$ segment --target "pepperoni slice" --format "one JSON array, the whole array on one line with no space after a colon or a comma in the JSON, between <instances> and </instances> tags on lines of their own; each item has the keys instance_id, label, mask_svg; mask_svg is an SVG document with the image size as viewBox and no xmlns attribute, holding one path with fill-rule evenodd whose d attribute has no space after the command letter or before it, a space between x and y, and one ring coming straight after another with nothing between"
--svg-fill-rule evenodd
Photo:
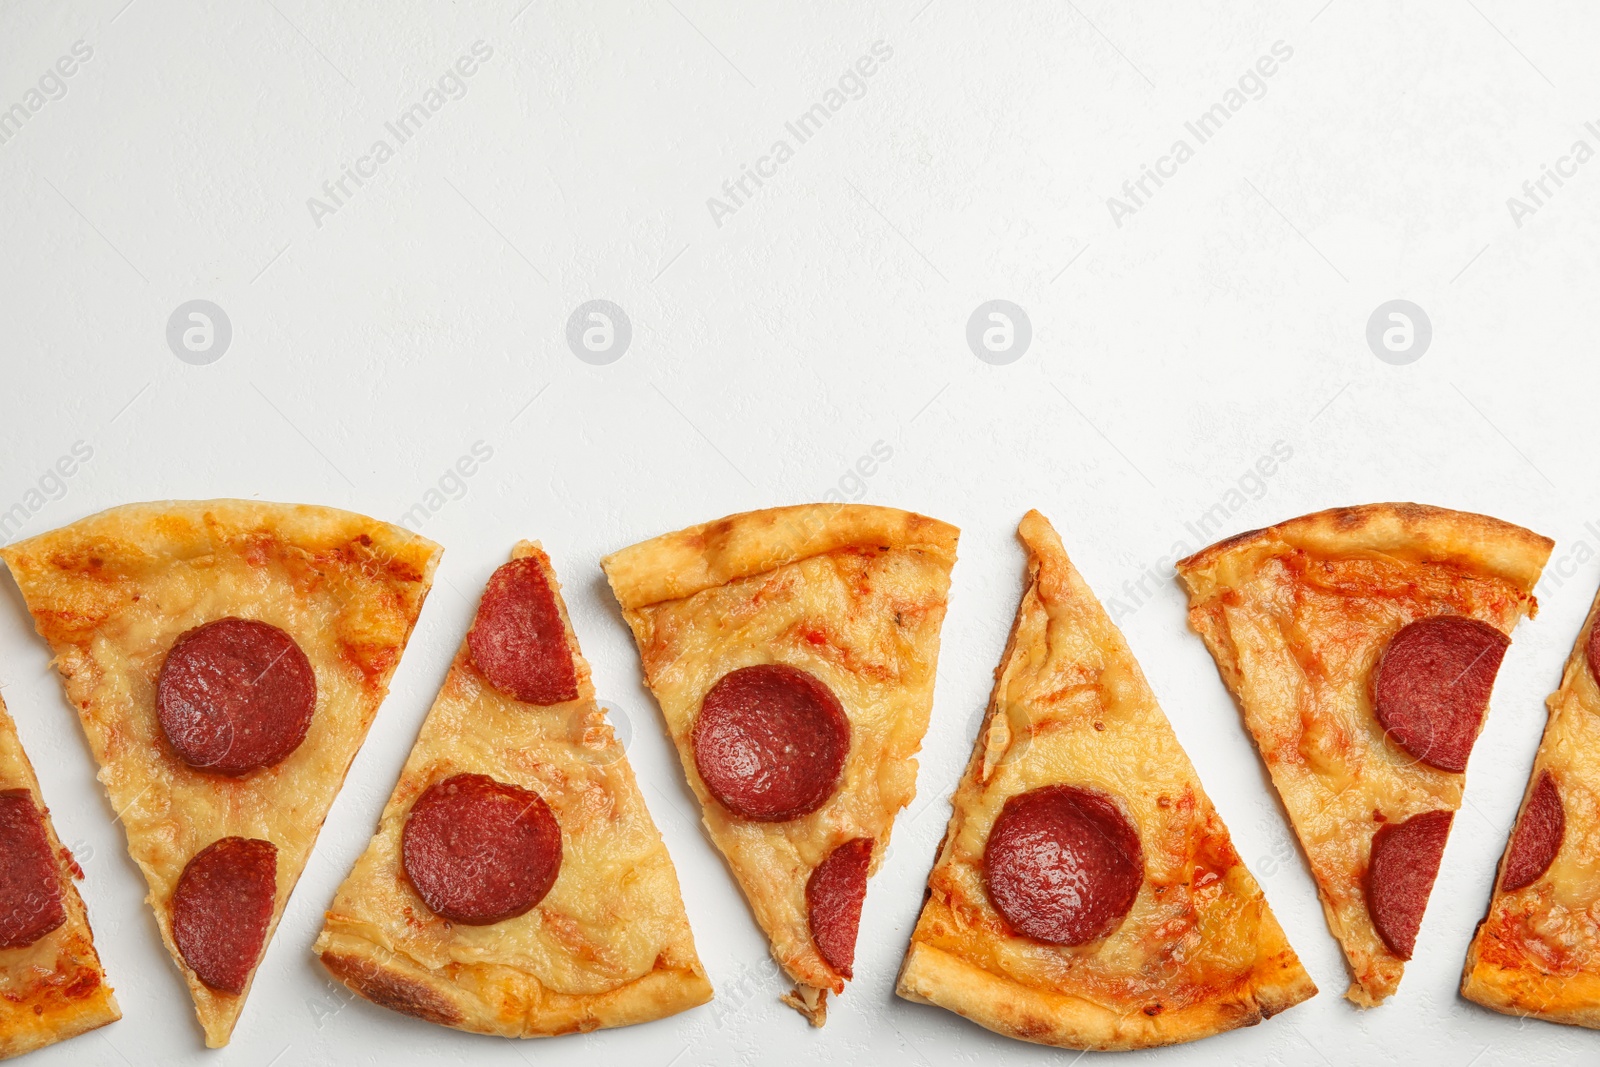
<instances>
[{"instance_id":1,"label":"pepperoni slice","mask_svg":"<svg viewBox=\"0 0 1600 1067\"><path fill-rule=\"evenodd\" d=\"M1508 892L1519 890L1532 884L1545 874L1561 847L1565 830L1565 816L1564 807L1555 778L1547 769L1540 776L1512 836L1501 884L1502 890Z\"/></svg>"},{"instance_id":2,"label":"pepperoni slice","mask_svg":"<svg viewBox=\"0 0 1600 1067\"><path fill-rule=\"evenodd\" d=\"M269 841L226 836L201 850L187 863L171 899L172 933L180 954L199 980L212 990L235 995L242 994L264 947L276 900L277 848Z\"/></svg>"},{"instance_id":3,"label":"pepperoni slice","mask_svg":"<svg viewBox=\"0 0 1600 1067\"><path fill-rule=\"evenodd\" d=\"M44 825L44 816L26 789L0 791L0 949L16 948L31 944L62 925L66 918L61 895L59 874Z\"/></svg>"},{"instance_id":4,"label":"pepperoni slice","mask_svg":"<svg viewBox=\"0 0 1600 1067\"><path fill-rule=\"evenodd\" d=\"M500 566L489 580L467 639L472 661L495 688L524 703L547 706L573 700L577 695L576 671L555 597L542 566L535 557L522 557Z\"/></svg>"},{"instance_id":5,"label":"pepperoni slice","mask_svg":"<svg viewBox=\"0 0 1600 1067\"><path fill-rule=\"evenodd\" d=\"M1144 879L1144 856L1136 830L1111 797L1097 790L1053 784L1011 797L994 823L985 848L984 869L991 901L1015 932L1047 944L1081 945L1112 933L1131 909Z\"/></svg>"},{"instance_id":6,"label":"pepperoni slice","mask_svg":"<svg viewBox=\"0 0 1600 1067\"><path fill-rule=\"evenodd\" d=\"M857 838L839 845L814 869L807 882L806 891L809 924L813 940L821 956L838 974L847 979L852 978L853 959L874 841L869 838Z\"/></svg>"},{"instance_id":7,"label":"pepperoni slice","mask_svg":"<svg viewBox=\"0 0 1600 1067\"><path fill-rule=\"evenodd\" d=\"M437 915L452 922L475 926L491 925L526 913L544 898L555 881L562 862L561 829L546 802L538 794L477 774L459 774L431 785L413 805L402 835L402 860L410 880L425 903Z\"/></svg>"},{"instance_id":8,"label":"pepperoni slice","mask_svg":"<svg viewBox=\"0 0 1600 1067\"><path fill-rule=\"evenodd\" d=\"M1401 629L1391 640L1378 666L1374 683L1374 709L1380 725L1401 748L1424 763L1453 773L1464 771L1488 705L1490 692L1510 639L1503 632L1485 623L1461 616L1445 615L1418 620Z\"/></svg>"},{"instance_id":9,"label":"pepperoni slice","mask_svg":"<svg viewBox=\"0 0 1600 1067\"><path fill-rule=\"evenodd\" d=\"M1393 953L1402 960L1411 959L1423 914L1436 878L1453 818L1453 812L1439 810L1421 813L1401 822L1386 824L1379 829L1373 839L1366 883L1368 910L1378 934Z\"/></svg>"},{"instance_id":10,"label":"pepperoni slice","mask_svg":"<svg viewBox=\"0 0 1600 1067\"><path fill-rule=\"evenodd\" d=\"M292 637L282 629L261 621L226 616L184 633L171 645L157 681L157 710L159 722L171 746L189 766L228 776L238 776L277 764L295 750L306 737L316 706L316 679L309 660Z\"/></svg>"},{"instance_id":11,"label":"pepperoni slice","mask_svg":"<svg viewBox=\"0 0 1600 1067\"><path fill-rule=\"evenodd\" d=\"M805 671L786 665L770 664L740 668L725 675L706 693L691 736L697 770L708 789L723 806L737 816L758 821L784 821L814 812L837 790L850 744L850 724L840 703L827 684Z\"/></svg>"}]
</instances>

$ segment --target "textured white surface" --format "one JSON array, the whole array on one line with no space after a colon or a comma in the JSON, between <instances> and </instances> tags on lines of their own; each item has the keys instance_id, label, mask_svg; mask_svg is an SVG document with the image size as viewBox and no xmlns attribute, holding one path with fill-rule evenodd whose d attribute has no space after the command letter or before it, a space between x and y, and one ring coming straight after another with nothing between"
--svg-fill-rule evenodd
<instances>
[{"instance_id":1,"label":"textured white surface","mask_svg":"<svg viewBox=\"0 0 1600 1067\"><path fill-rule=\"evenodd\" d=\"M122 501L235 495L340 505L396 521L446 479L422 530L447 547L435 594L267 956L231 1048L207 1055L74 721L9 580L0 599L0 676L63 838L78 848L98 941L126 1019L29 1062L296 1064L1071 1063L892 996L892 980L1021 585L1014 524L1030 505L1048 513L1101 598L1120 597L1119 620L1225 819L1323 993L1267 1025L1138 1058L1153 1063L1567 1064L1596 1058L1600 1035L1492 1015L1460 1000L1455 987L1565 654L1600 575L1600 496L1592 482L1598 162L1581 165L1518 225L1505 201L1582 139L1599 148L1593 9L1489 0L1442 4L1302 0L1288 5L898 2L876 11L838 2L747 10L703 0L179 4L166 0L0 6L0 107L40 105L0 147L0 312L6 324L0 418L0 510L23 506L3 537L36 533ZM308 954L323 908L367 838L490 570L523 536L542 539L564 579L576 626L678 866L698 944L719 993L713 1006L633 1029L519 1045L437 1029L346 998ZM932 513L964 528L919 793L867 898L856 980L818 1033L781 1005L763 941L698 823L596 561L606 550L735 510L820 498L831 490ZM1413 964L1391 1004L1362 1014L1341 999L1347 974L1259 762L1167 572L1136 585L1210 508L1227 533L1331 505L1391 498L1485 510L1556 537L1566 581L1542 587L1543 614L1514 635ZM330 214L306 206L480 40L493 55ZM1416 301L1433 320L1432 348L1408 367L1380 362L1364 341L1368 315L1394 297ZM592 297L616 301L633 322L632 347L605 367L577 360L564 339L569 314ZM231 347L210 366L180 362L164 337L172 310L194 298L215 301L232 321ZM998 297L1027 310L1033 343L1014 364L981 363L964 339L971 310ZM1204 145L1185 130L1281 40L1293 53ZM881 40L893 52L804 144L785 130ZM1182 137L1194 154L1119 227L1106 203ZM794 150L719 223L706 203L782 139ZM93 51L69 78L28 95L79 40ZM1269 479L1244 476L1278 441L1293 453ZM478 443L493 455L459 484L446 473ZM93 455L64 480L47 473L78 442Z\"/></svg>"}]
</instances>

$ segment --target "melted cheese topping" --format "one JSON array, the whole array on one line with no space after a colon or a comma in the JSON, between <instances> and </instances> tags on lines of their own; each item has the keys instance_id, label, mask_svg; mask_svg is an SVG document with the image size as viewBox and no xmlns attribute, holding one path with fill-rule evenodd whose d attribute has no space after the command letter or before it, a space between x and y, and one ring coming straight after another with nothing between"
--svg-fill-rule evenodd
<instances>
[{"instance_id":1,"label":"melted cheese topping","mask_svg":"<svg viewBox=\"0 0 1600 1067\"><path fill-rule=\"evenodd\" d=\"M940 627L945 613L952 559L916 549L873 548L829 551L672 600L626 611L642 655L647 681L659 703L713 841L725 855L781 965L803 987L841 992L844 982L821 957L811 939L804 888L811 872L839 843L862 836L876 841L873 869L887 847L895 814L915 796L916 759L930 715ZM742 667L778 662L808 671L834 691L851 723L851 745L839 788L818 811L780 824L734 818L711 797L697 771L690 735L704 695L725 673Z\"/></svg>"},{"instance_id":2,"label":"melted cheese topping","mask_svg":"<svg viewBox=\"0 0 1600 1067\"><path fill-rule=\"evenodd\" d=\"M1212 1001L1233 1001L1243 1006L1231 1026L1250 1020L1255 985L1266 975L1302 986L1279 1010L1315 992L1212 805L1122 636L1069 561L1047 520L1031 512L1020 530L1032 553L1033 578L1024 594L972 761L953 799L953 814L913 939L1029 989L1073 995L1100 1006L1113 1018L1130 1015L1141 1022ZM1145 855L1146 879L1126 919L1107 937L1081 946L1056 946L1012 934L986 894L983 861L990 830L1008 798L1053 783L1097 789L1116 798L1136 827ZM1040 1021L1038 1034L1061 1036L1048 1021ZM947 990L948 1006L962 1011L959 995Z\"/></svg>"},{"instance_id":3,"label":"melted cheese topping","mask_svg":"<svg viewBox=\"0 0 1600 1067\"><path fill-rule=\"evenodd\" d=\"M310 854L323 820L375 715L430 584L438 547L398 529L328 509L287 509L280 523L270 512L241 524L224 501L190 514L178 507L115 526L121 536L107 536L109 512L4 551L41 633L51 644L70 701L76 706L113 808L127 833L129 851L146 878L164 942L181 967L171 928L170 898L188 861L220 837L234 835L271 841L277 848L277 897L267 942ZM238 779L189 768L170 750L157 718L155 700L158 674L173 640L188 630L225 615L258 619L287 631L307 655L317 678L317 706L305 741L281 763ZM225 1044L249 991L237 996L210 990L182 968L211 1048ZM295 536L294 521L305 511L334 527L326 537Z\"/></svg>"},{"instance_id":4,"label":"melted cheese topping","mask_svg":"<svg viewBox=\"0 0 1600 1067\"><path fill-rule=\"evenodd\" d=\"M1532 598L1506 578L1473 572L1455 564L1408 561L1377 552L1344 558L1319 557L1300 549L1263 549L1226 557L1217 565L1210 595L1192 597L1190 621L1206 642L1235 695L1310 862L1330 929L1341 942L1356 979L1346 996L1365 1007L1380 1002L1395 991L1405 966L1380 939L1367 912L1364 882L1373 836L1385 822L1398 822L1425 811L1459 809L1464 776L1425 765L1386 738L1372 707L1371 675L1389 641L1405 625L1430 615L1457 614L1483 621L1509 634L1531 605Z\"/></svg>"},{"instance_id":5,"label":"melted cheese topping","mask_svg":"<svg viewBox=\"0 0 1600 1067\"><path fill-rule=\"evenodd\" d=\"M44 823L47 840L60 858L58 866L66 922L29 945L0 950L0 1059L59 1041L120 1018L120 1013L108 985L94 947L86 913L70 874L79 871L69 852L61 845L46 811ZM45 811L34 772L21 746L12 720L0 701L0 790L22 788L30 792L41 811Z\"/></svg>"},{"instance_id":6,"label":"melted cheese topping","mask_svg":"<svg viewBox=\"0 0 1600 1067\"><path fill-rule=\"evenodd\" d=\"M418 737L372 841L337 894L315 951L346 950L355 937L410 965L449 979L467 971L474 1006L451 1025L507 1036L530 1036L573 1028L550 1011L551 1001L588 998L622 989L656 971L675 973L685 992L672 1012L709 999L710 989L694 948L673 865L640 793L629 764L595 700L589 667L580 655L548 559L534 544L520 544L513 557L537 556L554 588L578 674L578 697L546 708L518 702L488 684L463 644ZM455 925L433 914L411 886L400 859L402 833L413 803L428 786L458 773L477 773L535 792L545 799L561 828L563 856L557 879L544 899L526 914L487 926Z\"/></svg>"},{"instance_id":7,"label":"melted cheese topping","mask_svg":"<svg viewBox=\"0 0 1600 1067\"><path fill-rule=\"evenodd\" d=\"M1469 951L1463 991L1468 997L1503 1011L1546 1016L1600 1026L1600 696L1585 651L1600 605L1599 597L1567 663L1561 687L1547 701L1550 717L1529 779L1532 784L1547 770L1556 780L1565 815L1565 835L1548 870L1531 885L1511 893L1497 890Z\"/></svg>"}]
</instances>

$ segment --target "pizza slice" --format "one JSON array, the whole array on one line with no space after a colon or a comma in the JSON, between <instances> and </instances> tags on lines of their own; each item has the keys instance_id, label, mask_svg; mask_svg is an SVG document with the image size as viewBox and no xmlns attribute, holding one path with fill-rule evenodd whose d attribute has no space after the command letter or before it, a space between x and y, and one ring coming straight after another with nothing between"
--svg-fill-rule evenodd
<instances>
[{"instance_id":1,"label":"pizza slice","mask_svg":"<svg viewBox=\"0 0 1600 1067\"><path fill-rule=\"evenodd\" d=\"M900 997L946 1008L1008 1037L1072 1049L1137 1049L1188 1041L1259 1022L1314 995L1316 991L1208 798L1126 642L1070 561L1055 530L1040 512L1029 511L1017 530L1028 554L1028 579L971 759L952 801L952 813L897 985Z\"/></svg>"},{"instance_id":2,"label":"pizza slice","mask_svg":"<svg viewBox=\"0 0 1600 1067\"><path fill-rule=\"evenodd\" d=\"M1346 995L1361 1007L1375 1006L1395 991L1414 946L1455 812L1460 806L1468 756L1481 729L1493 684L1513 627L1537 608L1532 592L1553 542L1497 519L1404 502L1327 510L1229 538L1177 563L1189 591L1191 627L1203 638L1241 709L1311 866L1329 927L1342 946L1355 978Z\"/></svg>"},{"instance_id":3,"label":"pizza slice","mask_svg":"<svg viewBox=\"0 0 1600 1067\"><path fill-rule=\"evenodd\" d=\"M818 504L745 513L643 542L607 557L602 564L639 648L647 682L657 699L714 843L721 850L795 990L783 998L818 1027L825 1023L827 992L841 993L851 974L865 885L887 847L894 817L915 795L916 754L929 722L939 638L959 531L944 522L881 506Z\"/></svg>"},{"instance_id":4,"label":"pizza slice","mask_svg":"<svg viewBox=\"0 0 1600 1067\"><path fill-rule=\"evenodd\" d=\"M339 890L314 949L330 972L363 997L394 1010L458 1029L507 1037L546 1036L651 1021L707 1002L713 993L695 950L672 861L647 809L621 745L604 719L548 557L537 544L522 541L489 581L471 629L424 724L369 846Z\"/></svg>"},{"instance_id":5,"label":"pizza slice","mask_svg":"<svg viewBox=\"0 0 1600 1067\"><path fill-rule=\"evenodd\" d=\"M70 851L60 843L41 797L35 773L20 743L14 723L0 699L0 1060L59 1042L120 1019L122 1014L108 985L93 942L86 910L72 880L83 876Z\"/></svg>"},{"instance_id":6,"label":"pizza slice","mask_svg":"<svg viewBox=\"0 0 1600 1067\"><path fill-rule=\"evenodd\" d=\"M430 586L439 547L399 527L329 508L220 500L127 505L0 550L55 661L100 767L99 775L145 878L161 936L188 984L209 1047L225 1045L241 1012L252 978L329 809L381 702Z\"/></svg>"},{"instance_id":7,"label":"pizza slice","mask_svg":"<svg viewBox=\"0 0 1600 1067\"><path fill-rule=\"evenodd\" d=\"M1597 595L1566 664L1560 687L1546 702L1549 716L1520 813L1503 859L1488 914L1479 927L1467 955L1461 989L1466 998L1504 1013L1600 1029L1600 626L1600 599Z\"/></svg>"}]
</instances>

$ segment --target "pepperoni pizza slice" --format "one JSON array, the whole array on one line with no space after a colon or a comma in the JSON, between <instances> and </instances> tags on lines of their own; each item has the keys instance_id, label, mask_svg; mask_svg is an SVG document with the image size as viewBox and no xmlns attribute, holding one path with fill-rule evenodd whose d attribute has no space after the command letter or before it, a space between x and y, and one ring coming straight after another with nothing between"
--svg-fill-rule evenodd
<instances>
[{"instance_id":1,"label":"pepperoni pizza slice","mask_svg":"<svg viewBox=\"0 0 1600 1067\"><path fill-rule=\"evenodd\" d=\"M523 541L490 579L471 628L419 735L369 846L339 890L314 949L330 972L363 997L400 1012L458 1029L508 1037L546 1036L651 1021L706 1002L713 993L695 949L672 863L620 745L604 719L548 558L539 545Z\"/></svg>"},{"instance_id":2,"label":"pepperoni pizza slice","mask_svg":"<svg viewBox=\"0 0 1600 1067\"><path fill-rule=\"evenodd\" d=\"M818 504L745 513L643 542L607 557L602 564L638 644L648 684L659 703L712 840L721 850L795 990L783 998L818 1027L825 1021L827 992L840 993L850 977L866 882L887 847L894 817L915 795L916 754L929 721L938 648L958 530L923 516L878 506Z\"/></svg>"},{"instance_id":3,"label":"pepperoni pizza slice","mask_svg":"<svg viewBox=\"0 0 1600 1067\"><path fill-rule=\"evenodd\" d=\"M116 1021L121 1015L95 950L86 910L73 882L83 874L71 854L59 841L40 794L37 779L19 740L14 724L0 699L0 1059L20 1055Z\"/></svg>"},{"instance_id":4,"label":"pepperoni pizza slice","mask_svg":"<svg viewBox=\"0 0 1600 1067\"><path fill-rule=\"evenodd\" d=\"M437 545L398 527L331 508L221 500L128 505L0 550L22 591L37 628L53 649L69 701L77 708L113 808L125 828L130 853L145 875L162 938L186 980L210 1048L227 1044L258 964L346 772L374 717L429 589L439 553Z\"/></svg>"},{"instance_id":5,"label":"pepperoni pizza slice","mask_svg":"<svg viewBox=\"0 0 1600 1067\"><path fill-rule=\"evenodd\" d=\"M1028 552L1028 580L968 768L952 800L952 814L898 983L900 997L947 1008L1005 1036L1071 1049L1137 1049L1193 1040L1267 1019L1317 992L1230 838L1123 637L1069 559L1056 532L1040 512L1029 511L1017 531Z\"/></svg>"},{"instance_id":6,"label":"pepperoni pizza slice","mask_svg":"<svg viewBox=\"0 0 1600 1067\"><path fill-rule=\"evenodd\" d=\"M1309 861L1330 929L1343 947L1355 979L1345 995L1365 1008L1394 994L1413 949L1455 812L1461 802L1468 756L1479 733L1510 631L1537 607L1532 593L1553 542L1525 529L1485 516L1407 503L1332 509L1235 536L1177 563L1190 597L1189 625L1203 638L1241 709Z\"/></svg>"},{"instance_id":7,"label":"pepperoni pizza slice","mask_svg":"<svg viewBox=\"0 0 1600 1067\"><path fill-rule=\"evenodd\" d=\"M1501 865L1496 891L1468 952L1461 989L1466 998L1505 1013L1600 1029L1600 625L1600 599L1597 595L1566 664L1560 687L1546 702L1549 716L1523 804Z\"/></svg>"}]
</instances>

